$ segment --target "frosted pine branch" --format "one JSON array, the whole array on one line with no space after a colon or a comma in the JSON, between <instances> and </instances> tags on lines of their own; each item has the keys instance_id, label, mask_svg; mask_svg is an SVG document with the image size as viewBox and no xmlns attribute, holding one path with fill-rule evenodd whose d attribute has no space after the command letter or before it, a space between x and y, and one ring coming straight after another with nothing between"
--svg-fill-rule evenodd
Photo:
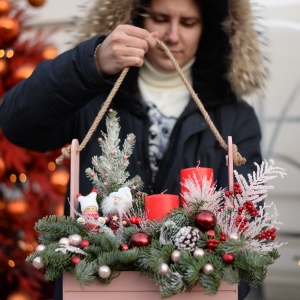
<instances>
[{"instance_id":1,"label":"frosted pine branch","mask_svg":"<svg viewBox=\"0 0 300 300\"><path fill-rule=\"evenodd\" d=\"M253 202L253 203L257 203L265 199L267 196L267 191L275 188L271 185L266 185L267 182L280 176L283 178L286 174L284 169L279 167L274 167L274 161L270 159L269 164L265 159L261 165L255 164L258 170L252 174L248 174L248 181L241 175L235 170L234 173L236 179L239 184L242 191L242 194L235 195L240 205L245 204L245 201L249 200Z\"/></svg>"}]
</instances>

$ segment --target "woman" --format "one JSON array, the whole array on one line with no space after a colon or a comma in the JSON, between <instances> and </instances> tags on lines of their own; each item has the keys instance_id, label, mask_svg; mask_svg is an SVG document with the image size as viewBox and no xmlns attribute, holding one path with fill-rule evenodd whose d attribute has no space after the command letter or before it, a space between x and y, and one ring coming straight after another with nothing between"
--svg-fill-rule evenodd
<instances>
[{"instance_id":1,"label":"woman","mask_svg":"<svg viewBox=\"0 0 300 300\"><path fill-rule=\"evenodd\" d=\"M140 175L144 183L144 193L160 193L166 190L172 194L180 193L179 175L181 169L194 166L200 161L201 166L213 168L218 187L228 186L226 155L192 99L167 56L156 44L155 38L162 40L168 47L201 100L210 117L225 140L230 135L247 163L237 168L239 173L245 175L255 170L254 162L261 163L260 141L261 135L257 118L252 107L242 100L242 96L263 89L265 74L256 33L252 26L252 14L249 1L233 0L192 0L108 1L96 0L91 8L86 23L80 30L80 36L93 36L52 60L42 62L28 79L21 82L7 93L0 108L0 121L4 135L14 143L33 150L46 151L60 148L74 139L83 140L119 74L126 66L131 68L110 106L117 111L120 118L122 140L129 133L136 134L136 144L128 170L131 175ZM99 154L98 138L101 130L105 132L105 124L103 120L80 155L81 171L91 166L91 157ZM80 175L81 194L87 194L91 189L91 183L82 171ZM243 299L248 292L248 288L239 288L239 299Z\"/></svg>"}]
</instances>

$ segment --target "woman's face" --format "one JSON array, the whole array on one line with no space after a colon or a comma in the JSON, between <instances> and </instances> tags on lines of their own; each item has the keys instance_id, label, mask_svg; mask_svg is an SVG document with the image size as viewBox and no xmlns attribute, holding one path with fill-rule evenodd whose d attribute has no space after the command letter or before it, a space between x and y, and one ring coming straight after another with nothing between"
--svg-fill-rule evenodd
<instances>
[{"instance_id":1,"label":"woman's face","mask_svg":"<svg viewBox=\"0 0 300 300\"><path fill-rule=\"evenodd\" d=\"M175 58L180 67L184 66L187 63L195 56L201 36L203 27L200 8L197 4L195 0L151 0L149 7L149 16L145 17L143 27L150 32L159 32L159 39L165 43ZM164 73L174 72L175 69L172 63L163 50L158 47L149 51L146 55L147 59L155 69Z\"/></svg>"}]
</instances>

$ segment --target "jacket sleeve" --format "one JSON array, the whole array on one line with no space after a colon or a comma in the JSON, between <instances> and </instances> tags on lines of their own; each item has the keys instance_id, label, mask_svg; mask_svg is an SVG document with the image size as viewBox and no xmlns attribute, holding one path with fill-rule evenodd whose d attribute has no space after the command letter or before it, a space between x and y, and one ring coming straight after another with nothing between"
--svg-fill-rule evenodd
<instances>
[{"instance_id":1,"label":"jacket sleeve","mask_svg":"<svg viewBox=\"0 0 300 300\"><path fill-rule=\"evenodd\" d=\"M72 123L76 122L78 111L97 96L112 88L112 82L106 81L97 70L94 59L94 52L96 45L105 37L95 37L78 45L74 48L65 52L54 59L41 62L36 68L30 77L16 85L5 94L2 105L0 107L0 126L4 135L15 144L30 149L38 151L44 151L56 149L63 146L70 141L71 132L73 127Z\"/></svg>"}]
</instances>

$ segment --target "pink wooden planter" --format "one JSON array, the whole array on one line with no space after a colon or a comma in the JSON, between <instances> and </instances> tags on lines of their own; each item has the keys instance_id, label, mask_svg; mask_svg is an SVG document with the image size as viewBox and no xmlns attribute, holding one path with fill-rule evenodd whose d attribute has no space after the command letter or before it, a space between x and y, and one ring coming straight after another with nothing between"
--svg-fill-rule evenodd
<instances>
[{"instance_id":1,"label":"pink wooden planter","mask_svg":"<svg viewBox=\"0 0 300 300\"><path fill-rule=\"evenodd\" d=\"M110 284L106 285L96 281L90 285L86 286L82 286L75 278L72 273L66 272L63 276L63 300L97 300L101 299L106 300L115 300L119 299L126 300L155 300L161 299L158 286L147 277L140 275L140 273L136 271L124 271L116 278L114 278ZM207 295L205 291L198 286L194 288L189 292L180 293L169 299L176 300L238 300L237 284L231 285L223 281L217 294L213 296ZM70 197L71 215L74 219L74 211L72 208L78 209L78 204L76 199L76 195L79 191L79 154L77 151L79 145L77 140L73 140L71 147Z\"/></svg>"},{"instance_id":2,"label":"pink wooden planter","mask_svg":"<svg viewBox=\"0 0 300 300\"><path fill-rule=\"evenodd\" d=\"M113 279L111 283L107 285L102 284L98 282L93 283L87 286L80 286L80 284L71 273L65 273L63 277L63 300L82 300L86 299L91 300L97 300L101 299L106 300L115 300L119 299L126 300L157 300L161 299L158 287L155 283L151 281L145 276L140 275L139 272L133 271L123 271L117 278ZM219 291L215 296L207 295L205 291L198 286L194 288L189 292L180 293L170 298L172 300L238 300L237 285L230 285L226 282L222 282Z\"/></svg>"}]
</instances>

